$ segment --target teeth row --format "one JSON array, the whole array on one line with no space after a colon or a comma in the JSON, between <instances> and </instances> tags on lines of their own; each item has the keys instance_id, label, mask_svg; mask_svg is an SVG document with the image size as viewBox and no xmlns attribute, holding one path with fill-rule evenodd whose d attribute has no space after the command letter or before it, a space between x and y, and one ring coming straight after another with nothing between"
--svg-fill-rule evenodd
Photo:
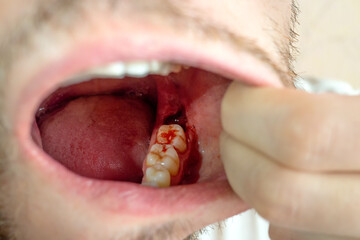
<instances>
[{"instance_id":1,"label":"teeth row","mask_svg":"<svg viewBox=\"0 0 360 240\"><path fill-rule=\"evenodd\" d=\"M187 147L186 144L184 131L181 126L174 124L172 125L164 125L159 128L156 141L157 143L152 146L145 160L146 168L142 184L157 187L169 187L171 184L171 176L176 176L179 172L179 165L180 167L179 157L177 151L181 153L185 151Z\"/></svg>"},{"instance_id":2,"label":"teeth row","mask_svg":"<svg viewBox=\"0 0 360 240\"><path fill-rule=\"evenodd\" d=\"M161 75L165 76L171 73L177 73L181 71L183 67L182 65L152 60L153 61L142 61L120 62L116 62L103 66L96 68L91 69L76 76L65 84L66 86L81 82L91 77L121 78L123 78L126 76L140 78L145 77L150 74L154 74Z\"/></svg>"},{"instance_id":3,"label":"teeth row","mask_svg":"<svg viewBox=\"0 0 360 240\"><path fill-rule=\"evenodd\" d=\"M126 76L137 77L144 77L148 75L148 74L152 74L167 75L172 72L178 72L181 70L181 66L179 65L169 63L165 63L157 61L136 61L132 62L128 62L126 63L122 62L118 62L110 64L106 66L93 69L86 73L91 74L104 76L122 77Z\"/></svg>"}]
</instances>

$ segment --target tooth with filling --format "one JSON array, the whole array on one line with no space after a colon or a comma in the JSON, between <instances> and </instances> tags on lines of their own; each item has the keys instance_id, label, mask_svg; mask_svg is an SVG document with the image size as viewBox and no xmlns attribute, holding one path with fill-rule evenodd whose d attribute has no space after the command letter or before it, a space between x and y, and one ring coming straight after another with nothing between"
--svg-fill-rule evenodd
<instances>
[{"instance_id":1,"label":"tooth with filling","mask_svg":"<svg viewBox=\"0 0 360 240\"><path fill-rule=\"evenodd\" d=\"M174 146L176 150L177 150L181 153L185 152L187 147L185 135L183 128L180 125L174 124L170 125L162 125L159 129L157 135L157 142L161 144L170 144Z\"/></svg>"},{"instance_id":2,"label":"tooth with filling","mask_svg":"<svg viewBox=\"0 0 360 240\"><path fill-rule=\"evenodd\" d=\"M178 174L179 170L179 159L178 155L176 151L172 145L154 144L151 148L149 153L146 158L146 166L149 167L157 166L161 166L167 170L172 176L176 176Z\"/></svg>"},{"instance_id":3,"label":"tooth with filling","mask_svg":"<svg viewBox=\"0 0 360 240\"><path fill-rule=\"evenodd\" d=\"M155 165L157 166L150 167L146 169L145 175L143 180L142 183L144 185L156 187L170 187L171 181L170 173L165 169L161 166Z\"/></svg>"}]
</instances>

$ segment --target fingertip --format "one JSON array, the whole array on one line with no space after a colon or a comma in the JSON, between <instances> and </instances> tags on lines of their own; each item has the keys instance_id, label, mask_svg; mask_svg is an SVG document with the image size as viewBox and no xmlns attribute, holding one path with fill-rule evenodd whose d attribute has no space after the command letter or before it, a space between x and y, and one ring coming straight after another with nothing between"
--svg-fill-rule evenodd
<instances>
[{"instance_id":1,"label":"fingertip","mask_svg":"<svg viewBox=\"0 0 360 240\"><path fill-rule=\"evenodd\" d=\"M234 191L238 196L243 196L243 189L242 185L244 181L242 178L245 174L241 173L244 168L241 167L242 164L241 161L238 161L241 156L238 152L242 150L237 146L237 144L232 138L232 137L225 132L222 132L220 139L220 150L221 158L223 162L226 175L230 185Z\"/></svg>"}]
</instances>

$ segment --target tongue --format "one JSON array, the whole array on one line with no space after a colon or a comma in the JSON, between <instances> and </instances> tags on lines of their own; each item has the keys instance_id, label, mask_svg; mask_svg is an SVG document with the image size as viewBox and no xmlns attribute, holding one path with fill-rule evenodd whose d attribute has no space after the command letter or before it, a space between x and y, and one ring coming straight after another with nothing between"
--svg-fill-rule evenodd
<instances>
[{"instance_id":1,"label":"tongue","mask_svg":"<svg viewBox=\"0 0 360 240\"><path fill-rule=\"evenodd\" d=\"M153 109L144 101L116 96L105 95L103 96L97 96L83 97L73 100L60 109L43 117L39 123L39 127L41 134L44 151L71 170L83 176L100 179L122 181L141 182L142 176L142 164L147 152L155 118Z\"/></svg>"}]
</instances>

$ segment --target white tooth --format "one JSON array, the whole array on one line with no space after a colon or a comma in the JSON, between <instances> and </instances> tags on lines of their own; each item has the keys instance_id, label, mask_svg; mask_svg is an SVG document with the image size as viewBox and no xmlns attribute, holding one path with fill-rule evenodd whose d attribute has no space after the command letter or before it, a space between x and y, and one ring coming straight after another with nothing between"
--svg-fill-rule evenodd
<instances>
[{"instance_id":1,"label":"white tooth","mask_svg":"<svg viewBox=\"0 0 360 240\"><path fill-rule=\"evenodd\" d=\"M165 169L160 166L154 166L146 169L145 175L143 180L142 183L144 185L148 185L158 187L169 187L171 183L171 180L170 173Z\"/></svg>"},{"instance_id":2,"label":"white tooth","mask_svg":"<svg viewBox=\"0 0 360 240\"><path fill-rule=\"evenodd\" d=\"M162 63L157 67L159 68L155 71L153 71L154 74L158 74L164 76L166 76L173 72L175 72L175 66L179 66L180 65L176 65L169 63Z\"/></svg>"},{"instance_id":3,"label":"white tooth","mask_svg":"<svg viewBox=\"0 0 360 240\"><path fill-rule=\"evenodd\" d=\"M125 75L125 64L121 62L115 62L117 63L113 63L106 66L93 69L87 72L86 73L86 74L90 74L103 76L122 77Z\"/></svg>"},{"instance_id":4,"label":"white tooth","mask_svg":"<svg viewBox=\"0 0 360 240\"><path fill-rule=\"evenodd\" d=\"M151 148L149 153L146 158L146 164L148 167L157 166L162 166L169 171L172 176L176 176L178 174L179 170L179 158L177 154L177 153L172 145L168 145L154 144Z\"/></svg>"},{"instance_id":5,"label":"white tooth","mask_svg":"<svg viewBox=\"0 0 360 240\"><path fill-rule=\"evenodd\" d=\"M150 70L150 66L149 62L143 61L140 61L136 62L130 62L126 64L126 73L128 76L139 77L143 77L147 76Z\"/></svg>"},{"instance_id":6,"label":"white tooth","mask_svg":"<svg viewBox=\"0 0 360 240\"><path fill-rule=\"evenodd\" d=\"M171 73L171 65L167 63L163 63L165 64L161 64L160 68L154 73L164 76L170 75L168 74Z\"/></svg>"},{"instance_id":7,"label":"white tooth","mask_svg":"<svg viewBox=\"0 0 360 240\"><path fill-rule=\"evenodd\" d=\"M187 146L186 144L186 140L184 131L181 126L176 124L171 124L173 125L162 125L159 129L157 135L157 142L163 144L170 144L174 146L176 150L177 150L182 153L186 150Z\"/></svg>"},{"instance_id":8,"label":"white tooth","mask_svg":"<svg viewBox=\"0 0 360 240\"><path fill-rule=\"evenodd\" d=\"M176 176L178 174L179 170L179 162L177 158L177 161L172 158L166 157L164 157L161 163L161 167L162 166L169 171L169 172L172 176Z\"/></svg>"},{"instance_id":9,"label":"white tooth","mask_svg":"<svg viewBox=\"0 0 360 240\"><path fill-rule=\"evenodd\" d=\"M162 63L158 61L151 61L150 63L150 67L151 73L155 73L159 72L159 71L164 63Z\"/></svg>"},{"instance_id":10,"label":"white tooth","mask_svg":"<svg viewBox=\"0 0 360 240\"><path fill-rule=\"evenodd\" d=\"M135 77L144 77L150 74L156 74L166 76L172 73L177 73L186 67L178 64L174 64L165 62L161 62L154 60L150 61L136 61L125 63L127 62L117 62L109 64L104 66L91 69L73 77L65 83L60 86L64 87L83 82L88 80L92 77L122 78L126 76Z\"/></svg>"},{"instance_id":11,"label":"white tooth","mask_svg":"<svg viewBox=\"0 0 360 240\"><path fill-rule=\"evenodd\" d=\"M180 72L181 70L181 65L168 63L163 63L156 61L151 61L150 64L150 69L152 74L157 74L165 76L168 75L173 72Z\"/></svg>"}]
</instances>

